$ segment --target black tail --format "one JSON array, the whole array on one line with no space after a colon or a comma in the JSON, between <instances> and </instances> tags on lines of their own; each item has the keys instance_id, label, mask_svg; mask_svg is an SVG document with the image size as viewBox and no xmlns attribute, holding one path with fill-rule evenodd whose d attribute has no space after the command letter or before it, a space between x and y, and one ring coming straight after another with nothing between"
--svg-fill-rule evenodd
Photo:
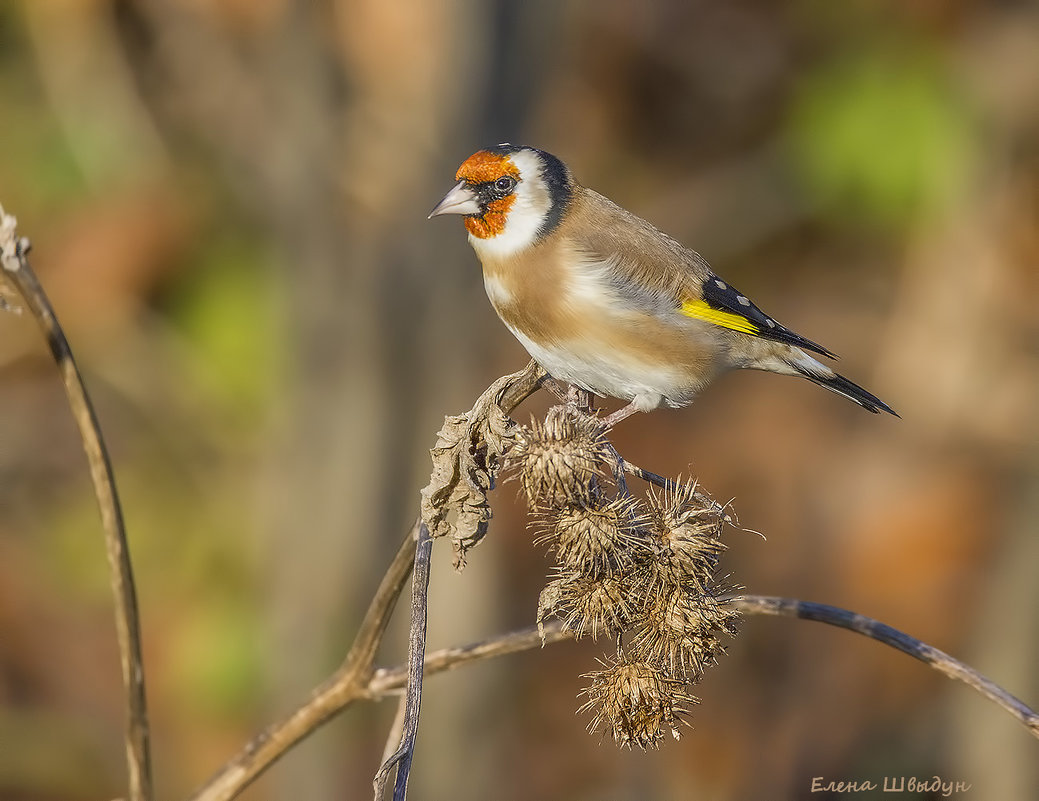
<instances>
[{"instance_id":1,"label":"black tail","mask_svg":"<svg viewBox=\"0 0 1039 801\"><path fill-rule=\"evenodd\" d=\"M878 398L848 379L832 371L827 374L811 370L799 364L792 365L799 374L821 386L853 401L872 413L883 411L900 418L899 414Z\"/></svg>"}]
</instances>

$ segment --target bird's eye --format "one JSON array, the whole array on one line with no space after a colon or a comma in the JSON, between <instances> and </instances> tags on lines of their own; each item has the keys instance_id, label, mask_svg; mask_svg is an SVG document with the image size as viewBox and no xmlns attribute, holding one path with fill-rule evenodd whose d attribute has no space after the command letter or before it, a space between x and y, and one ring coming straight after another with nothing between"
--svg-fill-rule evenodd
<instances>
[{"instance_id":1,"label":"bird's eye","mask_svg":"<svg viewBox=\"0 0 1039 801\"><path fill-rule=\"evenodd\" d=\"M508 193L514 188L516 183L515 179L509 176L503 176L495 181L494 185L495 189L502 193Z\"/></svg>"}]
</instances>

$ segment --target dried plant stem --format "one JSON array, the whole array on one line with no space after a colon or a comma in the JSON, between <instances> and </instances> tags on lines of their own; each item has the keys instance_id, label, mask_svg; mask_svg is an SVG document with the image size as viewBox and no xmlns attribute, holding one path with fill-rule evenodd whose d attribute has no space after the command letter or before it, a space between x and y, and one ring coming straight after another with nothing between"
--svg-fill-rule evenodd
<instances>
[{"instance_id":1,"label":"dried plant stem","mask_svg":"<svg viewBox=\"0 0 1039 801\"><path fill-rule=\"evenodd\" d=\"M412 602L409 640L405 711L399 747L384 762L376 774L374 781L374 799L378 801L383 798L386 783L392 769L396 767L393 797L394 801L404 801L419 725L427 627L428 591L430 576L430 564L433 542L428 528L423 521L419 526L412 580Z\"/></svg>"},{"instance_id":2,"label":"dried plant stem","mask_svg":"<svg viewBox=\"0 0 1039 801\"><path fill-rule=\"evenodd\" d=\"M824 623L847 629L887 645L922 661L949 677L963 682L1003 708L1028 728L1032 735L1039 738L1039 714L1017 698L972 668L947 654L911 636L878 621L838 607L792 599L766 596L742 595L726 599L729 604L745 615L787 616ZM520 652L574 637L558 620L544 625L544 641L536 625L480 642L436 651L429 654L425 661L425 673L429 675L459 667L475 661ZM368 686L368 696L377 697L392 693L405 686L407 678L406 666L376 670Z\"/></svg>"},{"instance_id":3,"label":"dried plant stem","mask_svg":"<svg viewBox=\"0 0 1039 801\"><path fill-rule=\"evenodd\" d=\"M1039 715L1021 701L968 666L948 655L908 635L882 623L840 608L791 599L749 595L743 595L727 599L741 614L796 617L842 627L883 643L923 661L948 676L964 682L1009 712L1039 738ZM423 673L428 676L486 659L513 654L573 638L573 633L565 629L558 620L544 625L544 636L533 626L474 643L433 651L425 656ZM333 709L317 692L310 702L295 713L293 718L306 723L308 728L296 732L297 736L290 742L282 744L281 751L286 749L354 701L362 699L373 700L393 694L408 685L408 665L374 670L365 686L346 696L341 696ZM198 793L193 799L229 798L233 796ZM318 707L320 714L310 710L311 706ZM263 743L262 736L253 743Z\"/></svg>"},{"instance_id":4,"label":"dried plant stem","mask_svg":"<svg viewBox=\"0 0 1039 801\"><path fill-rule=\"evenodd\" d=\"M225 801L235 797L270 765L318 727L358 700L376 700L408 686L408 665L373 670L374 659L391 614L415 563L418 521L402 543L369 608L356 639L341 668L314 691L309 700L281 722L260 733L191 797L190 801ZM1039 738L1039 716L1026 705L967 666L917 640L880 623L841 609L789 599L744 595L727 599L743 614L794 616L845 627L884 643L924 661L950 677L960 679L1012 713ZM424 657L424 676L438 673L484 659L512 654L573 637L557 620L544 625L542 634L535 625L477 643L434 651ZM525 370L510 377L497 399L497 405L508 415L540 386L546 375L532 361ZM665 489L673 487L673 482L625 461L626 472Z\"/></svg>"},{"instance_id":5,"label":"dried plant stem","mask_svg":"<svg viewBox=\"0 0 1039 801\"><path fill-rule=\"evenodd\" d=\"M972 668L947 654L911 636L878 621L838 607L793 599L766 596L742 595L726 599L730 605L745 615L787 616L824 623L847 629L875 640L916 658L949 677L963 682L1003 708L1028 728L1039 739L1039 715L1023 702ZM536 626L521 629L484 641L432 652L425 659L425 674L431 675L484 659L511 654L572 638L573 634L557 620L544 625L544 642ZM407 669L404 665L376 670L367 688L369 697L378 697L393 693L406 685Z\"/></svg>"},{"instance_id":6,"label":"dried plant stem","mask_svg":"<svg viewBox=\"0 0 1039 801\"><path fill-rule=\"evenodd\" d=\"M79 429L104 529L111 584L114 598L116 628L123 680L127 695L126 750L128 771L129 797L131 801L150 801L154 798L150 754L150 741L138 607L126 531L109 454L94 410L69 344L46 295L28 262L29 240L16 237L15 219L0 209L0 266L7 281L15 287L42 330L60 373L71 411Z\"/></svg>"},{"instance_id":7,"label":"dried plant stem","mask_svg":"<svg viewBox=\"0 0 1039 801\"><path fill-rule=\"evenodd\" d=\"M532 359L522 370L508 376L509 380L502 389L497 399L496 403L506 415L511 415L521 403L537 391L548 378L547 373Z\"/></svg>"},{"instance_id":8,"label":"dried plant stem","mask_svg":"<svg viewBox=\"0 0 1039 801\"><path fill-rule=\"evenodd\" d=\"M402 737L407 709L407 697L406 693L399 693L397 708L384 746L382 760L383 763L390 759L397 749Z\"/></svg>"},{"instance_id":9,"label":"dried plant stem","mask_svg":"<svg viewBox=\"0 0 1039 801\"><path fill-rule=\"evenodd\" d=\"M537 626L520 629L488 640L433 651L426 656L424 664L424 673L428 676L454 669L474 662L521 652L573 638L573 631L565 629L561 621L551 621L543 625L543 637ZM379 698L396 692L407 685L407 666L377 669L368 686L369 697Z\"/></svg>"},{"instance_id":10,"label":"dried plant stem","mask_svg":"<svg viewBox=\"0 0 1039 801\"><path fill-rule=\"evenodd\" d=\"M963 682L1003 708L1026 726L1033 736L1039 739L1039 713L974 669L942 651L879 621L847 610L827 605L786 598L744 595L731 598L729 602L743 614L751 614L792 617L826 623L853 631L888 645L925 663L947 676Z\"/></svg>"},{"instance_id":11,"label":"dried plant stem","mask_svg":"<svg viewBox=\"0 0 1039 801\"><path fill-rule=\"evenodd\" d=\"M625 472L627 472L646 482L667 490L673 491L678 484L673 480L644 469L624 459L623 463Z\"/></svg>"},{"instance_id":12,"label":"dried plant stem","mask_svg":"<svg viewBox=\"0 0 1039 801\"><path fill-rule=\"evenodd\" d=\"M353 703L367 697L367 685L373 672L374 659L397 601L413 568L418 522L405 537L384 576L369 606L353 644L339 669L314 690L306 702L283 720L273 724L255 737L190 797L192 801L225 801L235 797L286 752L321 725Z\"/></svg>"},{"instance_id":13,"label":"dried plant stem","mask_svg":"<svg viewBox=\"0 0 1039 801\"><path fill-rule=\"evenodd\" d=\"M321 725L357 701L373 698L368 688L373 672L374 659L392 613L413 569L419 525L418 520L404 538L367 611L356 638L340 668L313 691L309 699L284 719L271 725L248 743L191 796L189 801L227 801L234 798L287 751ZM532 361L502 390L498 404L506 414L511 414L519 404L536 391L545 377L545 372Z\"/></svg>"}]
</instances>

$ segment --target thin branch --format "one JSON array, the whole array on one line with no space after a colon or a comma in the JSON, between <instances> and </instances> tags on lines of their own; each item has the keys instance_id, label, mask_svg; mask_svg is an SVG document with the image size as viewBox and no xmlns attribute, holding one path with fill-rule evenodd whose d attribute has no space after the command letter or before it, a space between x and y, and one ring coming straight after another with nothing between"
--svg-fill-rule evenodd
<instances>
[{"instance_id":1,"label":"thin branch","mask_svg":"<svg viewBox=\"0 0 1039 801\"><path fill-rule=\"evenodd\" d=\"M636 465L625 459L623 463L625 471L641 479L646 482L667 490L673 491L677 485L675 481L644 469Z\"/></svg>"},{"instance_id":2,"label":"thin branch","mask_svg":"<svg viewBox=\"0 0 1039 801\"><path fill-rule=\"evenodd\" d=\"M524 628L486 640L465 645L437 650L426 655L424 672L427 676L455 669L477 661L513 654L574 638L571 630L565 629L560 621L551 621L543 625L544 637L536 626ZM406 686L408 673L405 665L378 669L367 687L370 697L378 698L395 693Z\"/></svg>"},{"instance_id":3,"label":"thin branch","mask_svg":"<svg viewBox=\"0 0 1039 801\"><path fill-rule=\"evenodd\" d=\"M1039 713L974 670L948 655L910 636L879 622L843 609L791 599L744 595L725 599L745 615L791 616L843 627L888 645L923 661L948 676L963 681L1008 711L1039 739ZM533 626L474 643L434 651L425 657L424 675L432 675L486 659L513 654L573 638L573 634L557 620L544 625L544 636ZM279 743L275 758L354 701L378 699L397 692L407 685L408 668L405 664L373 671L363 689L353 688L349 695L341 695L331 705L326 693L318 692L292 716L298 727L292 740ZM196 801L232 798L236 793L200 792L191 799ZM255 739L243 754L266 746L266 734ZM279 735L278 728L269 729L271 738Z\"/></svg>"},{"instance_id":4,"label":"thin branch","mask_svg":"<svg viewBox=\"0 0 1039 801\"><path fill-rule=\"evenodd\" d=\"M67 340L48 298L31 268L27 257L30 247L28 239L16 237L16 220L0 208L0 266L6 279L15 287L42 330L60 373L71 411L79 429L104 529L111 585L114 598L116 629L123 681L126 692L127 715L125 737L130 801L152 801L153 791L150 751L150 739L138 608L128 541L111 462L98 420Z\"/></svg>"},{"instance_id":5,"label":"thin branch","mask_svg":"<svg viewBox=\"0 0 1039 801\"><path fill-rule=\"evenodd\" d=\"M786 598L749 595L724 598L726 602L746 615L782 616L799 618L841 627L875 640L916 658L949 677L963 682L1003 708L1028 728L1032 735L1039 738L1039 713L974 669L945 653L911 636L878 621L838 607ZM425 661L425 673L429 675L453 669L473 662L532 649L542 645L573 638L573 633L565 629L558 620L544 625L544 641L536 625L479 642L429 653ZM368 685L369 696L379 697L396 692L406 684L408 672L404 665L377 670Z\"/></svg>"},{"instance_id":6,"label":"thin branch","mask_svg":"<svg viewBox=\"0 0 1039 801\"><path fill-rule=\"evenodd\" d=\"M358 700L369 698L367 687L372 675L375 656L395 606L413 568L419 525L418 520L403 540L370 605L353 644L339 669L313 691L309 699L285 718L269 726L250 741L190 797L189 801L228 801L238 795L261 774L296 744L323 724ZM514 380L502 389L498 404L507 415L539 388L546 374L532 360L525 369L513 375Z\"/></svg>"},{"instance_id":7,"label":"thin branch","mask_svg":"<svg viewBox=\"0 0 1039 801\"><path fill-rule=\"evenodd\" d=\"M385 786L392 769L396 767L393 797L394 801L404 801L419 725L427 627L428 589L430 577L430 562L433 542L428 528L425 523L420 523L413 569L411 619L409 635L408 664L404 721L399 748L382 764L373 781L375 801L380 801L384 796Z\"/></svg>"},{"instance_id":8,"label":"thin branch","mask_svg":"<svg viewBox=\"0 0 1039 801\"><path fill-rule=\"evenodd\" d=\"M314 690L307 701L283 720L271 725L255 737L190 797L190 801L228 801L239 794L285 753L320 726L353 703L366 697L366 685L372 673L375 655L390 620L391 614L412 570L418 526L417 522L405 537L384 576L369 606L354 642L339 669Z\"/></svg>"},{"instance_id":9,"label":"thin branch","mask_svg":"<svg viewBox=\"0 0 1039 801\"><path fill-rule=\"evenodd\" d=\"M793 599L763 596L737 596L728 601L745 614L752 614L793 617L825 623L850 630L886 644L923 662L949 677L963 682L1007 711L1027 727L1032 735L1039 739L1039 713L974 669L942 651L879 621L838 607Z\"/></svg>"},{"instance_id":10,"label":"thin branch","mask_svg":"<svg viewBox=\"0 0 1039 801\"><path fill-rule=\"evenodd\" d=\"M397 709L386 740L383 751L382 762L385 763L395 752L402 737L404 726L407 704L407 697L406 693L398 693L398 698Z\"/></svg>"}]
</instances>

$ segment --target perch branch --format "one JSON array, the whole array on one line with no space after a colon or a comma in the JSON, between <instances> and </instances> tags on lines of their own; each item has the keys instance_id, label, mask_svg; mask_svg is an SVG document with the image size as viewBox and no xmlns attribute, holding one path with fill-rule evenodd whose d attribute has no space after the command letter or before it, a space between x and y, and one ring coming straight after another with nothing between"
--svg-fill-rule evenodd
<instances>
[{"instance_id":1,"label":"perch branch","mask_svg":"<svg viewBox=\"0 0 1039 801\"><path fill-rule=\"evenodd\" d=\"M379 589L342 667L312 694L311 698L283 721L267 728L192 796L191 801L226 801L235 797L277 759L314 730L357 700L373 700L399 691L407 685L407 666L373 669L375 653L415 560L418 522L403 542ZM1039 716L1026 705L976 672L940 651L876 621L840 609L788 599L751 595L728 598L743 614L793 616L838 625L894 647L971 686L1006 709L1039 737ZM475 662L535 648L543 643L536 626L475 643L432 651L425 656L423 674L430 675ZM507 416L539 387L545 375L532 363L505 387L498 404ZM644 470L626 460L624 471L666 489L672 481ZM572 638L557 620L544 625L543 645Z\"/></svg>"},{"instance_id":2,"label":"perch branch","mask_svg":"<svg viewBox=\"0 0 1039 801\"><path fill-rule=\"evenodd\" d=\"M190 801L226 801L234 797L295 744L358 700L376 700L407 686L408 669L405 665L375 670L372 665L391 613L413 568L419 523L415 523L386 573L342 668L314 691L309 700L281 722L271 726L253 740L193 795ZM1026 705L973 670L945 654L879 622L837 608L798 601L757 596L741 596L727 599L744 614L795 616L844 627L884 643L924 661L949 676L964 681L1022 721L1039 738L1039 716ZM544 641L536 625L476 643L434 651L424 656L424 675L431 675L485 659L506 655L573 638L558 621L544 625ZM498 405L508 415L540 386L546 375L532 362L503 389ZM625 462L626 472L667 489L672 481Z\"/></svg>"},{"instance_id":3,"label":"perch branch","mask_svg":"<svg viewBox=\"0 0 1039 801\"><path fill-rule=\"evenodd\" d=\"M127 696L126 745L130 801L152 801L153 789L150 756L150 740L138 608L129 549L123 516L110 459L97 417L68 342L48 298L31 268L27 257L30 247L29 239L16 237L16 220L0 208L0 264L4 277L17 291L41 329L60 373L70 408L79 430L104 528L111 584L114 597L116 629L123 681Z\"/></svg>"}]
</instances>

